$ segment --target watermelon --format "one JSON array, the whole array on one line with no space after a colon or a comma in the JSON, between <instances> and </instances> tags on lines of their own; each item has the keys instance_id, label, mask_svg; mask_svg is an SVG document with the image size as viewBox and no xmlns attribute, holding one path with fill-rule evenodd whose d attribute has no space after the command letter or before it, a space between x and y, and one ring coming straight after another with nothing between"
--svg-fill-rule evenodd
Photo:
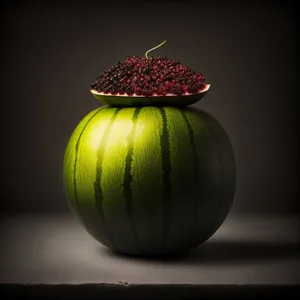
<instances>
[{"instance_id":1,"label":"watermelon","mask_svg":"<svg viewBox=\"0 0 300 300\"><path fill-rule=\"evenodd\" d=\"M155 106L133 107L115 107L106 105L95 109L86 115L77 125L66 146L63 165L63 177L64 187L70 209L91 236L114 252L132 255L151 256L176 254L188 251L209 239L223 223L231 207L235 190L235 162L230 140L220 124L208 114L193 107Z\"/></svg>"}]
</instances>

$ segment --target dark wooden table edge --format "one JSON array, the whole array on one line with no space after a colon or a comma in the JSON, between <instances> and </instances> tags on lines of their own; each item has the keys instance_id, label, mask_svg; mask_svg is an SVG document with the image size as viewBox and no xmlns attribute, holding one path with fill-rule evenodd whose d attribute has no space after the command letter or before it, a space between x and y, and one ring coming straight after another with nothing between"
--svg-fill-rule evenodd
<instances>
[{"instance_id":1,"label":"dark wooden table edge","mask_svg":"<svg viewBox=\"0 0 300 300\"><path fill-rule=\"evenodd\" d=\"M77 284L44 284L32 283L24 284L4 283L0 284L0 289L1 299L8 299L29 297L29 299L37 298L42 299L48 298L58 299L84 299L101 298L134 299L158 299L162 298L169 299L198 299L202 298L215 299L238 299L236 298L251 299L259 297L266 299L280 299L293 298L298 299L300 294L300 284L294 285L258 285L254 284L240 285L231 284L227 285L219 284L198 285L188 284L128 284L127 282L118 284L109 283Z\"/></svg>"}]
</instances>

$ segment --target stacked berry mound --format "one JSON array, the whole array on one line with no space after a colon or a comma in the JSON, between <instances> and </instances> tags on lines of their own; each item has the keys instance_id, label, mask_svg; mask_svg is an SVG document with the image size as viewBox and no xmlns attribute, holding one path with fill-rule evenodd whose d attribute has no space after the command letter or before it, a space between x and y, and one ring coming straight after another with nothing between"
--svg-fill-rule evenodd
<instances>
[{"instance_id":1,"label":"stacked berry mound","mask_svg":"<svg viewBox=\"0 0 300 300\"><path fill-rule=\"evenodd\" d=\"M205 79L202 73L197 73L181 63L177 60L170 59L164 56L157 57L143 58L133 56L128 58L123 62L117 62L113 67L99 75L97 79L92 83L91 88L99 93L112 95L135 96L143 96L147 97L156 96L177 96L195 94L199 93L205 86L204 79Z\"/></svg>"}]
</instances>

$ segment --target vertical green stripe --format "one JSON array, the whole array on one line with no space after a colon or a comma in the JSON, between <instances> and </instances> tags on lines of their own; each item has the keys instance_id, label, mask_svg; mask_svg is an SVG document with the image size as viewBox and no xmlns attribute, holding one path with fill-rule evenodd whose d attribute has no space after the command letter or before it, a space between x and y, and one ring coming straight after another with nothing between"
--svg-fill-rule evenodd
<instances>
[{"instance_id":1,"label":"vertical green stripe","mask_svg":"<svg viewBox=\"0 0 300 300\"><path fill-rule=\"evenodd\" d=\"M167 118L166 113L164 108L160 107L159 109L163 120L161 140L160 142L161 146L162 159L163 181L163 206L162 211L163 209L162 216L162 252L165 246L166 237L168 234L168 227L170 222L169 219L169 208L168 210L170 200L171 190L171 183L170 174L171 170L170 153L170 147L169 134L167 124Z\"/></svg>"},{"instance_id":2,"label":"vertical green stripe","mask_svg":"<svg viewBox=\"0 0 300 300\"><path fill-rule=\"evenodd\" d=\"M195 181L196 180L197 180L199 172L198 157L196 151L196 145L194 133L192 126L184 111L181 111L181 113L188 128L190 145L191 145L192 149L193 156L192 157L194 168L193 172L194 172Z\"/></svg>"},{"instance_id":3,"label":"vertical green stripe","mask_svg":"<svg viewBox=\"0 0 300 300\"><path fill-rule=\"evenodd\" d=\"M171 184L171 194L170 192L171 204L166 209L166 223L168 223L168 227L165 236L165 248L167 249L171 247L179 251L183 244L189 243L190 237L190 233L194 227L195 204L197 200L194 172L195 168L194 163L194 151L190 140L189 129L182 114L182 109L174 107L172 108L166 108L167 127L169 135L171 172L170 176ZM178 215L183 216L178 219Z\"/></svg>"},{"instance_id":4,"label":"vertical green stripe","mask_svg":"<svg viewBox=\"0 0 300 300\"><path fill-rule=\"evenodd\" d=\"M133 176L131 170L132 163L133 159L133 155L134 137L136 132L136 128L137 120L141 110L141 108L137 108L134 112L132 119L133 125L132 129L127 139L128 139L128 145L129 143L127 155L125 161L125 173L123 187L124 185L124 191L125 203L127 212L130 222L137 250L142 253L142 250L139 244L138 240L137 231L135 226L134 217L132 211L132 202L133 194L131 186L131 184L133 180Z\"/></svg>"},{"instance_id":5,"label":"vertical green stripe","mask_svg":"<svg viewBox=\"0 0 300 300\"><path fill-rule=\"evenodd\" d=\"M102 164L103 158L105 154L105 149L107 141L113 124L121 108L117 108L111 118L100 142L97 151L96 173L95 184L94 182L95 199L98 212L103 222L104 230L108 239L115 249L117 247L116 246L111 237L108 228L106 224L106 219L104 214L102 205L103 195L101 185L100 183L102 174Z\"/></svg>"},{"instance_id":6,"label":"vertical green stripe","mask_svg":"<svg viewBox=\"0 0 300 300\"><path fill-rule=\"evenodd\" d=\"M83 134L87 126L92 120L101 110L102 109L100 109L96 111L86 123L83 128L80 134L76 143L75 150L75 155L74 170L74 174L73 181L75 197L76 201L76 205L78 208L78 209L80 213L80 209L78 201L77 190L76 173L77 167L77 163L78 153L79 145L81 141L82 134Z\"/></svg>"},{"instance_id":7,"label":"vertical green stripe","mask_svg":"<svg viewBox=\"0 0 300 300\"><path fill-rule=\"evenodd\" d=\"M136 251L136 245L127 211L124 190L124 183L126 160L129 148L133 142L130 138L133 127L134 127L132 118L136 108L123 108L118 114L111 128L105 147L105 152L102 163L102 167L101 186L103 199L102 200L102 208L106 218L106 223L110 230L110 234L114 240L118 249L122 249L126 252L132 252Z\"/></svg>"},{"instance_id":8,"label":"vertical green stripe","mask_svg":"<svg viewBox=\"0 0 300 300\"><path fill-rule=\"evenodd\" d=\"M91 232L94 230L88 225L88 221L87 223L84 216L81 212L79 203L78 199L77 190L77 184L76 177L77 163L78 155L79 145L81 141L82 136L85 131L85 130L88 125L93 119L103 108L103 107L96 111L86 123L83 128L77 140L75 148L75 155L74 168L73 181L74 189L74 193L78 214L84 225L89 232Z\"/></svg>"},{"instance_id":9,"label":"vertical green stripe","mask_svg":"<svg viewBox=\"0 0 300 300\"><path fill-rule=\"evenodd\" d=\"M106 106L97 115L87 126L81 138L78 153L76 178L77 182L77 187L78 201L81 211L81 215L83 215L86 223L91 230L88 230L91 235L108 247L112 247L107 235L103 221L97 207L97 200L95 196L95 184L97 159L98 159L97 151L103 137L108 128L109 123L117 108Z\"/></svg>"},{"instance_id":10,"label":"vertical green stripe","mask_svg":"<svg viewBox=\"0 0 300 300\"><path fill-rule=\"evenodd\" d=\"M82 222L82 217L81 217L78 205L77 188L77 183L75 179L76 172L77 166L78 148L79 142L81 139L82 134L85 130L86 126L94 116L100 109L96 109L87 114L79 123L76 127L69 139L65 152L64 157L64 164L63 168L64 178L64 189L67 196L68 202L69 207L76 217Z\"/></svg>"},{"instance_id":11,"label":"vertical green stripe","mask_svg":"<svg viewBox=\"0 0 300 300\"><path fill-rule=\"evenodd\" d=\"M162 192L164 187L163 182L162 157L161 150L161 139L163 122L161 114L158 108L153 106L147 106L142 108L137 120L135 133L131 168L132 180L131 186L132 190L132 213L134 217L136 230L138 235L139 246L143 249L145 253L156 253L161 251L162 214L162 207L163 197Z\"/></svg>"},{"instance_id":12,"label":"vertical green stripe","mask_svg":"<svg viewBox=\"0 0 300 300\"><path fill-rule=\"evenodd\" d=\"M214 186L214 191L210 191L212 196L210 200L211 206L212 223L215 226L209 230L205 230L207 234L210 230L210 234L217 229L226 217L228 213L234 198L236 174L235 171L235 161L233 149L229 137L221 124L208 114L203 112L199 112L202 119L210 136L211 145L214 149L214 159L217 165L217 167L210 166L211 171L210 181L214 183L208 184L210 186ZM213 207L218 207L217 212ZM212 162L212 158L207 161Z\"/></svg>"},{"instance_id":13,"label":"vertical green stripe","mask_svg":"<svg viewBox=\"0 0 300 300\"><path fill-rule=\"evenodd\" d=\"M192 246L195 246L200 240L202 241L206 239L205 233L211 234L210 229L220 208L219 197L220 189L219 191L220 173L220 162L218 156L218 149L212 136L210 131L208 130L207 123L203 117L203 113L192 109L188 108L184 110L187 118L193 129L195 140L196 153L198 154L198 182L197 187L198 189L197 222L194 227L193 233L194 237L192 241ZM214 209L218 206L218 210Z\"/></svg>"},{"instance_id":14,"label":"vertical green stripe","mask_svg":"<svg viewBox=\"0 0 300 300\"><path fill-rule=\"evenodd\" d=\"M193 175L195 186L195 195L194 200L195 200L193 204L194 208L193 213L195 214L194 215L190 217L193 218L194 226L192 227L196 228L198 216L198 210L199 192L198 188L199 176L199 162L198 155L196 149L196 145L195 136L192 125L188 118L186 114L182 109L181 113L186 124L188 129L189 136L189 140L192 150L192 157L191 157L193 165Z\"/></svg>"}]
</instances>

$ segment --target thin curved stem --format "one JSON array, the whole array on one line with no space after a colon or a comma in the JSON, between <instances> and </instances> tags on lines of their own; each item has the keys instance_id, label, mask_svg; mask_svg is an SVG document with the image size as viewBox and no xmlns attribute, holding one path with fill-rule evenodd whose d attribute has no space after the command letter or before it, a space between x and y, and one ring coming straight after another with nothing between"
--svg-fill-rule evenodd
<instances>
[{"instance_id":1,"label":"thin curved stem","mask_svg":"<svg viewBox=\"0 0 300 300\"><path fill-rule=\"evenodd\" d=\"M157 46L153 48L148 50L145 54L145 56L148 60L148 53L151 51L160 47L167 42L165 41L167 40L164 41L160 44Z\"/></svg>"}]
</instances>

